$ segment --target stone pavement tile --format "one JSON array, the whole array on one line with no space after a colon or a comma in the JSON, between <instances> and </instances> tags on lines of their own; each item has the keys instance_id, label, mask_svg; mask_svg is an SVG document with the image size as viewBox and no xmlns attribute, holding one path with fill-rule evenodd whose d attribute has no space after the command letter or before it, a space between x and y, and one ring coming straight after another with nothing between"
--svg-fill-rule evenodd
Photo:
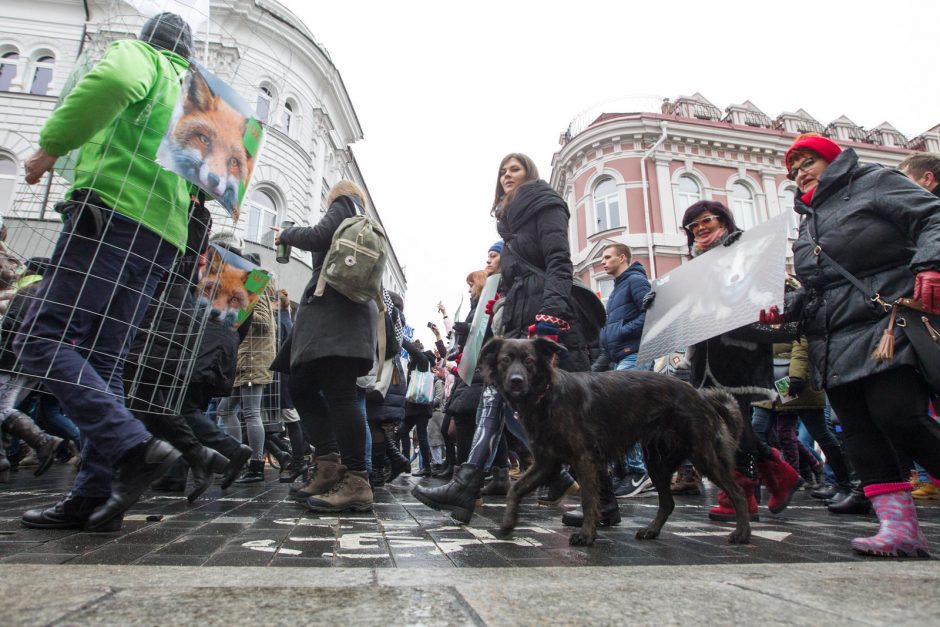
<instances>
[{"instance_id":1,"label":"stone pavement tile","mask_svg":"<svg viewBox=\"0 0 940 627\"><path fill-rule=\"evenodd\" d=\"M266 552L254 551L247 549L242 549L234 550L222 550L212 554L204 564L206 566L267 566L275 555L274 551L270 553Z\"/></svg>"},{"instance_id":2,"label":"stone pavement tile","mask_svg":"<svg viewBox=\"0 0 940 627\"><path fill-rule=\"evenodd\" d=\"M0 562L7 564L62 564L67 562L78 556L77 554L34 553L17 553L0 559Z\"/></svg>"},{"instance_id":3,"label":"stone pavement tile","mask_svg":"<svg viewBox=\"0 0 940 627\"><path fill-rule=\"evenodd\" d=\"M226 538L218 536L186 535L173 540L160 548L153 554L159 556L207 556L211 555L226 545L230 541Z\"/></svg>"},{"instance_id":4,"label":"stone pavement tile","mask_svg":"<svg viewBox=\"0 0 940 627\"><path fill-rule=\"evenodd\" d=\"M145 566L201 566L208 560L208 556L202 555L181 555L173 554L155 553L140 558L135 564Z\"/></svg>"},{"instance_id":5,"label":"stone pavement tile","mask_svg":"<svg viewBox=\"0 0 940 627\"><path fill-rule=\"evenodd\" d=\"M149 544L111 544L85 553L71 561L72 564L129 564L159 548L159 545Z\"/></svg>"},{"instance_id":6,"label":"stone pavement tile","mask_svg":"<svg viewBox=\"0 0 940 627\"><path fill-rule=\"evenodd\" d=\"M111 533L94 533L83 532L79 533L71 533L62 538L45 542L31 550L38 553L71 553L84 554L98 549L110 544L115 544L119 536Z\"/></svg>"},{"instance_id":7,"label":"stone pavement tile","mask_svg":"<svg viewBox=\"0 0 940 627\"><path fill-rule=\"evenodd\" d=\"M279 554L272 559L269 565L271 566L285 568L283 567L324 568L333 568L333 558L313 557L283 556Z\"/></svg>"},{"instance_id":8,"label":"stone pavement tile","mask_svg":"<svg viewBox=\"0 0 940 627\"><path fill-rule=\"evenodd\" d=\"M161 525L155 525L134 532L123 537L121 541L133 544L157 544L162 545L173 541L187 533L186 528L172 527L165 527Z\"/></svg>"}]
</instances>

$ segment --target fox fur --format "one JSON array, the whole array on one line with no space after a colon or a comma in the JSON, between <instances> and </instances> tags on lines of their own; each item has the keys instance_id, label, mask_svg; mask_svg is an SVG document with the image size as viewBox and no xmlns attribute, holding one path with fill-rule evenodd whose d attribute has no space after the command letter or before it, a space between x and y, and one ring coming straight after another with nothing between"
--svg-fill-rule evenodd
<instances>
[{"instance_id":1,"label":"fox fur","mask_svg":"<svg viewBox=\"0 0 940 627\"><path fill-rule=\"evenodd\" d=\"M198 287L197 305L208 308L210 318L233 328L238 326L238 316L240 311L248 308L251 302L251 297L245 287L245 282L249 273L232 265L223 263L223 259L216 250L210 247L208 252L207 269L205 274Z\"/></svg>"}]
</instances>

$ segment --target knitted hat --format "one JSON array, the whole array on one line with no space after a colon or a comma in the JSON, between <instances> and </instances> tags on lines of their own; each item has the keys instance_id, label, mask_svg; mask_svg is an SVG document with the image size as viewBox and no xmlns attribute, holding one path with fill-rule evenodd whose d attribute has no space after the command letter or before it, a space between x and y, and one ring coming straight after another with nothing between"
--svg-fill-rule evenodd
<instances>
[{"instance_id":1,"label":"knitted hat","mask_svg":"<svg viewBox=\"0 0 940 627\"><path fill-rule=\"evenodd\" d=\"M501 254L504 243L503 240L500 240L495 243L489 248L488 252L495 252Z\"/></svg>"},{"instance_id":2,"label":"knitted hat","mask_svg":"<svg viewBox=\"0 0 940 627\"><path fill-rule=\"evenodd\" d=\"M685 212L682 219L682 226L686 233L688 245L690 250L694 241L694 236L685 227L694 222L699 215L708 212L720 216L724 225L729 233L736 231L738 228L735 223L733 215L729 209L721 203L716 201L703 200L690 205Z\"/></svg>"},{"instance_id":3,"label":"knitted hat","mask_svg":"<svg viewBox=\"0 0 940 627\"><path fill-rule=\"evenodd\" d=\"M842 151L840 147L832 141L816 133L809 133L798 136L785 155L785 163L788 170L791 165L791 154L798 150L808 150L817 154L828 162L832 162Z\"/></svg>"},{"instance_id":4,"label":"knitted hat","mask_svg":"<svg viewBox=\"0 0 940 627\"><path fill-rule=\"evenodd\" d=\"M243 240L233 230L225 229L213 234L210 238L209 243L218 245L235 253L241 256L244 245Z\"/></svg>"},{"instance_id":5,"label":"knitted hat","mask_svg":"<svg viewBox=\"0 0 940 627\"><path fill-rule=\"evenodd\" d=\"M143 25L138 39L155 47L174 52L187 59L192 55L193 43L191 30L187 22L177 14L165 12L152 17Z\"/></svg>"}]
</instances>

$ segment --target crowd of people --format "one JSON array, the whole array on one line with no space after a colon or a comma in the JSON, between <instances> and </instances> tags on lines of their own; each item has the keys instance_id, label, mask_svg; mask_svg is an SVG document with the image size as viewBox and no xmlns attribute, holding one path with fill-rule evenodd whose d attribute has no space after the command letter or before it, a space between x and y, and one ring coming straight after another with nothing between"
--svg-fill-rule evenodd
<instances>
[{"instance_id":1,"label":"crowd of people","mask_svg":"<svg viewBox=\"0 0 940 627\"><path fill-rule=\"evenodd\" d=\"M471 364L481 338L547 338L559 343L558 366L568 372L665 368L637 360L645 319L658 306L644 267L624 243L609 243L599 260L613 283L597 338L574 301L568 206L525 154L512 153L500 161L491 211L499 238L466 276L471 310L457 322L439 305L443 332L432 322L433 349L407 335L403 296L385 290L377 301L357 302L318 282L333 235L344 221L363 212L366 197L354 183L342 180L329 191L319 223L275 230L275 242L312 253L313 276L296 301L270 281L245 319L233 327L209 318L194 345L178 338L184 320L198 320L195 295L207 246L253 260L232 230L213 233L205 196L153 161L159 138L146 130L166 127L193 47L189 27L177 15L163 14L148 21L137 40L114 42L98 65L82 78L43 127L37 152L26 162L26 182L36 184L62 154L80 149L74 182L58 208L64 225L49 259L23 259L1 252L0 419L5 440L0 449L0 483L32 452L37 476L59 459L79 466L71 490L54 505L22 514L30 528L120 530L125 512L149 489L186 491L193 502L220 476L221 486L265 482L265 459L275 459L290 497L313 514L371 510L375 490L405 474L418 478L412 494L422 503L469 524L481 498L501 498L533 459L526 434L509 403ZM759 486L767 491L766 511L779 515L803 485L836 515L876 513L879 533L851 541L854 551L873 556L927 557L928 545L918 526L914 499L940 497L940 428L930 410L932 395L912 340L899 329L894 302L907 297L925 314L940 313L940 155L910 156L898 169L860 163L854 151L816 134L798 136L785 155L786 168L801 192L794 205L801 221L783 310L763 310L758 321L690 345L661 376L683 376L691 386L720 388L732 394L746 421L737 446L736 475L753 521L760 517ZM682 217L690 258L707 260L742 237L732 212L719 201L693 203ZM587 482L599 486L602 526L621 522L619 498L633 498L653 489L639 444ZM538 492L538 503L552 506L579 490L578 478L564 469ZM686 464L674 478L673 494L697 494L703 489L696 469ZM709 519L734 521L733 502L720 490ZM278 427L272 431L262 418L266 395L274 397ZM577 508L563 513L562 524L580 527L584 512ZM181 394L176 411L166 411L171 393ZM178 372L191 374L176 388Z\"/></svg>"}]
</instances>

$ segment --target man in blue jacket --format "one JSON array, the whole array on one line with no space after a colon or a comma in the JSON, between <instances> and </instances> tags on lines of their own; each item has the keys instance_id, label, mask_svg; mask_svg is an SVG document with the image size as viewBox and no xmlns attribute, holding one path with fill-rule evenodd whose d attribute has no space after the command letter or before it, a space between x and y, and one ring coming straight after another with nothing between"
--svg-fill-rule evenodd
<instances>
[{"instance_id":1,"label":"man in blue jacket","mask_svg":"<svg viewBox=\"0 0 940 627\"><path fill-rule=\"evenodd\" d=\"M637 368L637 355L645 318L645 310L642 305L643 298L650 292L651 287L642 264L632 260L632 254L628 245L617 243L605 247L602 256L603 267L606 273L614 278L614 288L606 303L607 323L601 331L599 341L601 347L610 361L610 367L620 371ZM652 489L652 483L646 469L638 443L626 457L628 474L614 492L619 497L632 497Z\"/></svg>"}]
</instances>

